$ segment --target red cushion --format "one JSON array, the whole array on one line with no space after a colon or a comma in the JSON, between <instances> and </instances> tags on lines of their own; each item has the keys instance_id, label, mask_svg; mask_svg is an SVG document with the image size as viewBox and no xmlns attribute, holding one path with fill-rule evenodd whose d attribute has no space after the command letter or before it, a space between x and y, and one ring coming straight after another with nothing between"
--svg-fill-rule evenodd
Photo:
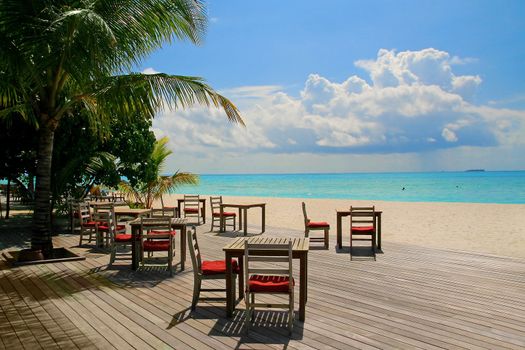
<instances>
[{"instance_id":1,"label":"red cushion","mask_svg":"<svg viewBox=\"0 0 525 350\"><path fill-rule=\"evenodd\" d=\"M286 276L278 276L256 275L252 275L249 280L249 285L250 291L256 292L273 293L289 293L289 278ZM292 285L295 285L293 278L292 279Z\"/></svg>"},{"instance_id":2,"label":"red cushion","mask_svg":"<svg viewBox=\"0 0 525 350\"><path fill-rule=\"evenodd\" d=\"M105 224L101 224L103 225L99 225L98 228L99 231L108 231L109 229L107 225ZM124 231L126 229L125 225L117 225L116 227L116 231Z\"/></svg>"},{"instance_id":3,"label":"red cushion","mask_svg":"<svg viewBox=\"0 0 525 350\"><path fill-rule=\"evenodd\" d=\"M374 231L374 227L372 226L359 226L357 227L353 227L351 228L352 232L365 233L373 233Z\"/></svg>"},{"instance_id":4,"label":"red cushion","mask_svg":"<svg viewBox=\"0 0 525 350\"><path fill-rule=\"evenodd\" d=\"M176 230L168 231L157 231L153 230L148 233L149 234L154 234L152 235L159 234L170 234L174 236L174 234L175 236L177 232Z\"/></svg>"},{"instance_id":5,"label":"red cushion","mask_svg":"<svg viewBox=\"0 0 525 350\"><path fill-rule=\"evenodd\" d=\"M189 213L198 213L199 211L198 209L194 208L186 208L185 207L184 212Z\"/></svg>"},{"instance_id":6,"label":"red cushion","mask_svg":"<svg viewBox=\"0 0 525 350\"><path fill-rule=\"evenodd\" d=\"M226 274L226 264L225 260L215 260L213 261L202 261L202 267L201 265L202 273L203 275ZM238 263L236 259L232 259L232 269L234 273L239 273L239 267Z\"/></svg>"},{"instance_id":7,"label":"red cushion","mask_svg":"<svg viewBox=\"0 0 525 350\"><path fill-rule=\"evenodd\" d=\"M169 250L170 242L167 240L148 240L143 242L143 250L146 251L167 251Z\"/></svg>"},{"instance_id":8,"label":"red cushion","mask_svg":"<svg viewBox=\"0 0 525 350\"><path fill-rule=\"evenodd\" d=\"M132 240L132 235L130 234L116 234L115 237L115 241L118 242L131 242Z\"/></svg>"},{"instance_id":9,"label":"red cushion","mask_svg":"<svg viewBox=\"0 0 525 350\"><path fill-rule=\"evenodd\" d=\"M328 227L329 229L329 224L326 222L309 222L308 225L308 227Z\"/></svg>"},{"instance_id":10,"label":"red cushion","mask_svg":"<svg viewBox=\"0 0 525 350\"><path fill-rule=\"evenodd\" d=\"M98 223L94 221L89 221L84 223L83 222L82 226L89 227L95 227Z\"/></svg>"},{"instance_id":11,"label":"red cushion","mask_svg":"<svg viewBox=\"0 0 525 350\"><path fill-rule=\"evenodd\" d=\"M236 216L236 213L234 212L223 212L223 216L229 217L234 216ZM220 217L220 212L214 212L213 215L215 217Z\"/></svg>"}]
</instances>

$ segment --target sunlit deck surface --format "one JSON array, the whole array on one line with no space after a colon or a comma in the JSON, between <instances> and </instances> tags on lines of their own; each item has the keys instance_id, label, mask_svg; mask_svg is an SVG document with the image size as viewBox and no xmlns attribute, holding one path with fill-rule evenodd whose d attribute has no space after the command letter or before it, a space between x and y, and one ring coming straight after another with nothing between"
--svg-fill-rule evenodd
<instances>
[{"instance_id":1,"label":"sunlit deck surface","mask_svg":"<svg viewBox=\"0 0 525 350\"><path fill-rule=\"evenodd\" d=\"M525 260L426 248L383 241L383 254L378 254L377 261L367 259L350 261L347 247L340 251L335 250L335 233L331 232L330 250L313 250L309 252L308 298L305 323L295 321L293 335L289 338L284 322L284 315L279 313L260 313L248 336L243 332L243 316L244 302L240 301L232 319L225 318L224 304L200 302L194 312L189 311L193 284L193 275L189 254L184 272L178 272L172 277L160 269L153 268L131 272L128 261L122 260L108 270L108 254L88 247L72 249L88 258L83 261L9 268L2 260L0 267L0 348L13 349L92 349L96 348L139 349L255 349L271 349L432 348L500 348L523 349L525 345ZM208 224L199 227L199 242L207 260L224 258L222 247L232 240L232 234L219 235L204 232L210 228ZM79 242L76 234L55 237L55 246L75 247ZM266 235L300 236L301 232L269 228ZM216 288L221 287L221 282L209 282ZM296 285L296 311L299 292ZM294 264L297 273L299 264Z\"/></svg>"}]
</instances>

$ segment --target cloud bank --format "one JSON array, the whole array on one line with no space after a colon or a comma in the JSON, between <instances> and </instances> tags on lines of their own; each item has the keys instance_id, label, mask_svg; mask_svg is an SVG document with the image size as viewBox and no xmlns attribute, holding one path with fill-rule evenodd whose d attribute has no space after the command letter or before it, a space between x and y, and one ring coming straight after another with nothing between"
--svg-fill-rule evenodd
<instances>
[{"instance_id":1,"label":"cloud bank","mask_svg":"<svg viewBox=\"0 0 525 350\"><path fill-rule=\"evenodd\" d=\"M201 158L261 153L311 155L325 154L338 155L352 154L379 155L437 152L454 149L470 149L524 146L525 134L525 111L499 108L474 104L472 100L483 80L477 75L455 75L454 65L468 65L473 59L455 57L444 51L429 48L424 50L397 52L393 50L380 49L375 60L358 60L355 65L366 73L362 77L354 75L341 82L334 82L317 74L309 74L299 96L291 96L278 86L251 86L235 88L222 92L240 106L247 128L229 125L223 113L214 109L196 108L183 111L166 112L154 121L154 129L158 136L168 135L171 139L172 149L184 149L185 153Z\"/></svg>"}]
</instances>

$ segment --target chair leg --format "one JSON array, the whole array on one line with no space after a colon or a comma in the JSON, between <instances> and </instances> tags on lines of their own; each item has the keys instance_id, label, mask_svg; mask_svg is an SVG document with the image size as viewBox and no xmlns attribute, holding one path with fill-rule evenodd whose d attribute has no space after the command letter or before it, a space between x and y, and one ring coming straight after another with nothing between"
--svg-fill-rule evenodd
<instances>
[{"instance_id":1,"label":"chair leg","mask_svg":"<svg viewBox=\"0 0 525 350\"><path fill-rule=\"evenodd\" d=\"M350 233L350 257L352 261L352 233Z\"/></svg>"},{"instance_id":2,"label":"chair leg","mask_svg":"<svg viewBox=\"0 0 525 350\"><path fill-rule=\"evenodd\" d=\"M309 229L305 229L305 238L308 238L309 236Z\"/></svg>"},{"instance_id":3,"label":"chair leg","mask_svg":"<svg viewBox=\"0 0 525 350\"><path fill-rule=\"evenodd\" d=\"M199 278L195 278L194 281L194 287L193 294L191 310L195 310L197 304L200 296L201 284L201 279Z\"/></svg>"},{"instance_id":4,"label":"chair leg","mask_svg":"<svg viewBox=\"0 0 525 350\"><path fill-rule=\"evenodd\" d=\"M330 230L326 229L324 231L324 245L325 249L329 249L329 231Z\"/></svg>"}]
</instances>

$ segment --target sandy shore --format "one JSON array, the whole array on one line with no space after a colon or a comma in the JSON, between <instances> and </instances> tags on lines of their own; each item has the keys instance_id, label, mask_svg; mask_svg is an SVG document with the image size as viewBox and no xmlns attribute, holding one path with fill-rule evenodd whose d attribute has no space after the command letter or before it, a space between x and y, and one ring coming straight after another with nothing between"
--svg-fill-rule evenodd
<instances>
[{"instance_id":1,"label":"sandy shore","mask_svg":"<svg viewBox=\"0 0 525 350\"><path fill-rule=\"evenodd\" d=\"M314 221L327 221L331 226L330 234L335 238L336 232L336 210L346 210L351 205L375 205L378 210L382 210L382 232L383 242L399 242L431 247L461 250L515 257L525 258L525 204L498 204L452 203L364 201L352 200L249 197L233 197L223 196L223 202L238 203L266 203L266 222L268 226L301 230L305 229L301 207L302 200L306 202L308 215ZM349 225L348 219L343 219L343 237L347 241ZM174 195L163 198L165 203L174 204L181 195ZM259 223L258 218L249 223ZM210 212L208 201L206 211Z\"/></svg>"}]
</instances>

